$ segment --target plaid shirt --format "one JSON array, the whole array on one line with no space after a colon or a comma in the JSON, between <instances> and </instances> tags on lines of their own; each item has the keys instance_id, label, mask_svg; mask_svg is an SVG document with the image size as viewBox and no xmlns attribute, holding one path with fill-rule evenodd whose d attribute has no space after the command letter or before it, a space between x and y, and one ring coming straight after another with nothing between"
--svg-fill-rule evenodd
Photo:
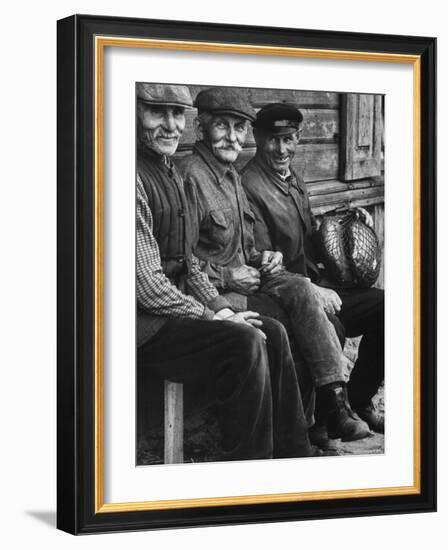
<instances>
[{"instance_id":1,"label":"plaid shirt","mask_svg":"<svg viewBox=\"0 0 448 550\"><path fill-rule=\"evenodd\" d=\"M187 295L177 288L166 276L163 272L158 244L152 232L153 220L146 193L138 175L137 177L137 284L137 300L140 307L147 312L153 315L170 318L214 319L214 312L229 306L227 300L220 296L215 288L209 281L207 275L200 270L198 259L192 257L190 273L185 277L185 287L192 295Z\"/></svg>"}]
</instances>

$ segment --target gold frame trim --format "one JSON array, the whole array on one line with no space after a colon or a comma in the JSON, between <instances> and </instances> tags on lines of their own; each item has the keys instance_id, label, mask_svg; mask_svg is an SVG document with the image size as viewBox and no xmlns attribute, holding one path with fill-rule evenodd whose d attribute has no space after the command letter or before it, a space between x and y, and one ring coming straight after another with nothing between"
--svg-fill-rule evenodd
<instances>
[{"instance_id":1,"label":"gold frame trim","mask_svg":"<svg viewBox=\"0 0 448 550\"><path fill-rule=\"evenodd\" d=\"M421 435L420 416L421 400L420 371L421 367L420 302L421 236L420 226L421 216L421 133L421 58L416 55L409 55L332 50L261 46L246 44L232 44L204 42L125 38L110 36L96 36L94 45L95 61L95 258L95 322L95 362L95 446L95 494L94 503L95 513L139 511L253 504L326 500L346 498L376 497L421 494ZM104 52L106 47L145 48L216 53L228 53L358 61L404 63L413 65L413 143L414 247L413 286L414 308L414 480L411 486L271 494L119 503L104 503L104 291L104 98Z\"/></svg>"}]
</instances>

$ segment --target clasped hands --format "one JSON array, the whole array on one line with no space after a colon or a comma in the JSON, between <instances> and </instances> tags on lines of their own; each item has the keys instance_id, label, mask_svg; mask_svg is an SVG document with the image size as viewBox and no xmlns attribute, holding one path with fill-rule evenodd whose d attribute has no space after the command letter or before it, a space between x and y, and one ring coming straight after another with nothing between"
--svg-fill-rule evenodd
<instances>
[{"instance_id":1,"label":"clasped hands","mask_svg":"<svg viewBox=\"0 0 448 550\"><path fill-rule=\"evenodd\" d=\"M282 252L265 250L261 253L260 266L258 269L252 266L244 265L234 268L229 268L229 278L227 284L229 289L245 295L249 295L255 292L259 289L262 275L273 275L281 271L283 267L283 257Z\"/></svg>"}]
</instances>

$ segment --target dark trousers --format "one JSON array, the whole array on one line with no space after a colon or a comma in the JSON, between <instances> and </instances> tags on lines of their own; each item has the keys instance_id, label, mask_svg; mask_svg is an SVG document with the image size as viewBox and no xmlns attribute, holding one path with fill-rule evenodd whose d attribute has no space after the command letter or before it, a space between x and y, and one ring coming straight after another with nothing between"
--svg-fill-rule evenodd
<instances>
[{"instance_id":1,"label":"dark trousers","mask_svg":"<svg viewBox=\"0 0 448 550\"><path fill-rule=\"evenodd\" d=\"M300 388L307 426L312 426L314 422L315 398L315 388L312 376L304 358L298 346L292 330L290 319L287 312L282 306L279 300L269 295L258 292L248 296L248 310L255 311L263 315L268 315L281 322L288 332L290 345L295 366L296 373Z\"/></svg>"},{"instance_id":2,"label":"dark trousers","mask_svg":"<svg viewBox=\"0 0 448 550\"><path fill-rule=\"evenodd\" d=\"M150 369L153 374L177 382L186 383L207 379L213 385L219 410L225 460L258 459L264 458L309 456L311 452L298 382L285 329L274 320L263 318L263 329L269 341L266 346L256 330L247 326L224 321L209 321L178 319L168 321L158 333L138 350L138 369Z\"/></svg>"},{"instance_id":3,"label":"dark trousers","mask_svg":"<svg viewBox=\"0 0 448 550\"><path fill-rule=\"evenodd\" d=\"M364 407L369 404L371 399L377 392L384 378L384 290L372 288L370 289L337 291L342 301L342 307L338 317L343 326L348 337L362 336L358 353L358 357L350 377L348 385L348 391L350 403L355 409Z\"/></svg>"}]
</instances>

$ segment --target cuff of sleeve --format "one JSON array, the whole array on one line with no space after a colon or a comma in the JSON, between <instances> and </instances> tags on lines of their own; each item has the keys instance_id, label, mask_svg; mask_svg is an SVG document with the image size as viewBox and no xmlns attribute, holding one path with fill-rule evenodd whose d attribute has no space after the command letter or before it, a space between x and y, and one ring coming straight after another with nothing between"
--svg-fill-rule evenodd
<instances>
[{"instance_id":1,"label":"cuff of sleeve","mask_svg":"<svg viewBox=\"0 0 448 550\"><path fill-rule=\"evenodd\" d=\"M204 310L202 317L203 320L213 320L215 315L214 311L210 309L207 307L205 307Z\"/></svg>"},{"instance_id":2,"label":"cuff of sleeve","mask_svg":"<svg viewBox=\"0 0 448 550\"><path fill-rule=\"evenodd\" d=\"M207 303L207 308L211 309L213 312L217 312L223 309L227 308L232 309L232 307L230 303L225 297L221 296L217 296L211 300Z\"/></svg>"}]
</instances>

